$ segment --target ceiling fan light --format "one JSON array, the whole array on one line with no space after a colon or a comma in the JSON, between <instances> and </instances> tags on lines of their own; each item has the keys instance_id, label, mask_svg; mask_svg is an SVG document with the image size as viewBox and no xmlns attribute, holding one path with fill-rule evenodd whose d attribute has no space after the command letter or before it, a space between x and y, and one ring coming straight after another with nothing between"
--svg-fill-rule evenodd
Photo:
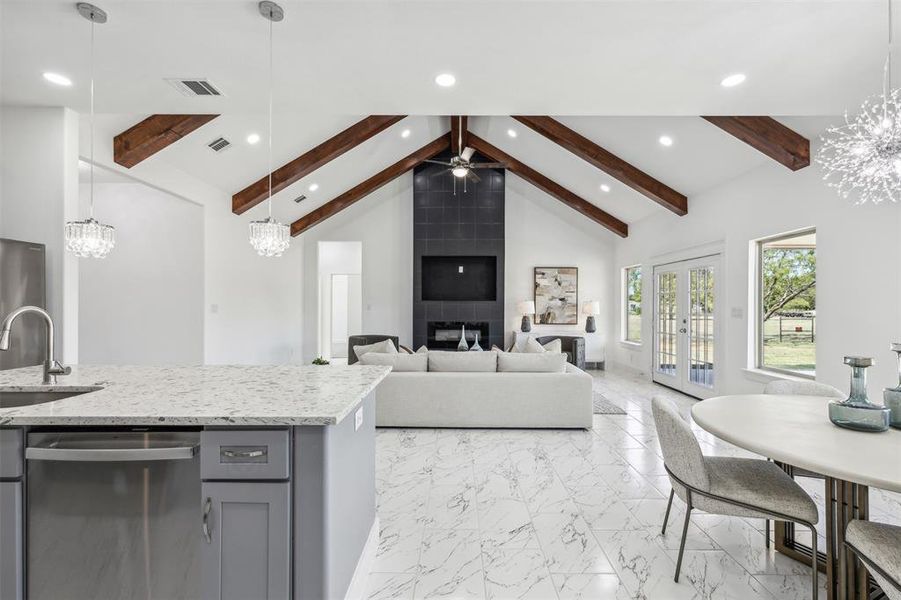
<instances>
[{"instance_id":1,"label":"ceiling fan light","mask_svg":"<svg viewBox=\"0 0 901 600\"><path fill-rule=\"evenodd\" d=\"M464 177L469 173L469 169L463 166L457 166L452 169L452 173L455 177L460 178Z\"/></svg>"}]
</instances>

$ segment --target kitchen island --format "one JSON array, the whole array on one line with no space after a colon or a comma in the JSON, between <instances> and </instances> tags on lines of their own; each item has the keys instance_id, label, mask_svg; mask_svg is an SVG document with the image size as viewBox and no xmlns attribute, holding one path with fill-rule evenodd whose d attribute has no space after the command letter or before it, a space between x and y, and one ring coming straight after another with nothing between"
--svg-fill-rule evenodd
<instances>
[{"instance_id":1,"label":"kitchen island","mask_svg":"<svg viewBox=\"0 0 901 600\"><path fill-rule=\"evenodd\" d=\"M341 598L357 596L367 557L374 552L378 536L375 508L375 390L390 368L358 365L350 367L255 366L74 366L72 374L42 386L40 366L0 372L0 597L60 597Z\"/></svg>"}]
</instances>

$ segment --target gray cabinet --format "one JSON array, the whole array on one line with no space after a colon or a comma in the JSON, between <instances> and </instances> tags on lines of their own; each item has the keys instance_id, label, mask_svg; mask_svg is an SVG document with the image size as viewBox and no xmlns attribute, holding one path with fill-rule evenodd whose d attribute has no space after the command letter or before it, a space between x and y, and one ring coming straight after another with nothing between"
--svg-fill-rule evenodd
<instances>
[{"instance_id":1,"label":"gray cabinet","mask_svg":"<svg viewBox=\"0 0 901 600\"><path fill-rule=\"evenodd\" d=\"M217 481L202 483L203 515L202 569L202 587L204 600L272 600L290 598L291 553L290 482Z\"/></svg>"},{"instance_id":2,"label":"gray cabinet","mask_svg":"<svg viewBox=\"0 0 901 600\"><path fill-rule=\"evenodd\" d=\"M22 481L1 481L0 486L0 597L4 600L22 600L24 596L23 585L24 585L23 540Z\"/></svg>"}]
</instances>

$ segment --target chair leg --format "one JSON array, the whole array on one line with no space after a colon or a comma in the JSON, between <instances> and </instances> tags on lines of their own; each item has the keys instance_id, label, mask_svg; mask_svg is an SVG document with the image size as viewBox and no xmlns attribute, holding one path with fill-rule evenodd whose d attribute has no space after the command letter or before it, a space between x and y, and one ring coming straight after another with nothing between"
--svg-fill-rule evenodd
<instances>
[{"instance_id":1,"label":"chair leg","mask_svg":"<svg viewBox=\"0 0 901 600\"><path fill-rule=\"evenodd\" d=\"M818 562L817 533L814 525L809 525L812 537L811 543L812 557L812 600L818 600Z\"/></svg>"},{"instance_id":2,"label":"chair leg","mask_svg":"<svg viewBox=\"0 0 901 600\"><path fill-rule=\"evenodd\" d=\"M661 535L664 536L666 530L668 519L670 512L674 496L674 489L671 489L663 523L661 531Z\"/></svg>"},{"instance_id":3,"label":"chair leg","mask_svg":"<svg viewBox=\"0 0 901 600\"><path fill-rule=\"evenodd\" d=\"M686 494L687 501L686 512L678 556L674 581L678 583L680 574L685 545L686 541L690 515L692 508L691 490L687 489Z\"/></svg>"},{"instance_id":4,"label":"chair leg","mask_svg":"<svg viewBox=\"0 0 901 600\"><path fill-rule=\"evenodd\" d=\"M768 549L770 548L770 521L767 519L764 520L765 528L765 548Z\"/></svg>"}]
</instances>

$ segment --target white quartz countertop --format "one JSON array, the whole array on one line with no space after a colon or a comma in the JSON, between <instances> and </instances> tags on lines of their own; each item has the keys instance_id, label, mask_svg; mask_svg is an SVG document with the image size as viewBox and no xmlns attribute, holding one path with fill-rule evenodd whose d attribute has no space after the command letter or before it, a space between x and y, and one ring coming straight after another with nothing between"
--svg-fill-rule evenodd
<instances>
[{"instance_id":1,"label":"white quartz countertop","mask_svg":"<svg viewBox=\"0 0 901 600\"><path fill-rule=\"evenodd\" d=\"M43 404L0 409L0 425L236 425L333 425L341 422L390 371L388 366L171 366L164 367L131 366L73 365L71 375L58 377L57 385L41 386L42 366L0 371L0 393L20 391L72 391L101 388L95 391Z\"/></svg>"}]
</instances>

